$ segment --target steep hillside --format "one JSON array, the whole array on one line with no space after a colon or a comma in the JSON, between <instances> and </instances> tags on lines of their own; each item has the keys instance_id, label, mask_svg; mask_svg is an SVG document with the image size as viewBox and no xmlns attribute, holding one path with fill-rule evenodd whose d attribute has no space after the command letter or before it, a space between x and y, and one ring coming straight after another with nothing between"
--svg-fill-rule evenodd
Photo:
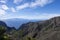
<instances>
[{"instance_id":1,"label":"steep hillside","mask_svg":"<svg viewBox=\"0 0 60 40\"><path fill-rule=\"evenodd\" d=\"M38 40L60 40L59 36L60 38L60 17L53 17L55 18L51 18L51 19L40 22L30 22L26 24L23 24L20 28L20 29L22 32L22 39L25 40L33 40L31 39Z\"/></svg>"},{"instance_id":2,"label":"steep hillside","mask_svg":"<svg viewBox=\"0 0 60 40\"><path fill-rule=\"evenodd\" d=\"M5 22L1 21L0 22L0 40L11 40L16 39L11 37L13 37L13 33L14 33L16 32L13 32L17 30L13 27L8 27Z\"/></svg>"}]
</instances>

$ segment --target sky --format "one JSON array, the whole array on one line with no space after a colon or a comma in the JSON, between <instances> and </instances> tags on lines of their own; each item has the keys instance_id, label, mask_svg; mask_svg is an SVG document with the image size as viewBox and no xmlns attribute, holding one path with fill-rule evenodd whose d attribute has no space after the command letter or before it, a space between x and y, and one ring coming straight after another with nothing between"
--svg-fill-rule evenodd
<instances>
[{"instance_id":1,"label":"sky","mask_svg":"<svg viewBox=\"0 0 60 40\"><path fill-rule=\"evenodd\" d=\"M33 19L48 19L56 16L60 16L60 0L0 0L0 20L8 19L15 18L20 18L32 20Z\"/></svg>"}]
</instances>

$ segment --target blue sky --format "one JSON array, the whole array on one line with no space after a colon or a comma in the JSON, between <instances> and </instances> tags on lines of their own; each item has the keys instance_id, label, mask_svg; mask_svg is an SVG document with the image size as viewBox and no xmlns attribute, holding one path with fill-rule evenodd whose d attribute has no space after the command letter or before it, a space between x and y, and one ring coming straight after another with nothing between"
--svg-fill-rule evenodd
<instances>
[{"instance_id":1,"label":"blue sky","mask_svg":"<svg viewBox=\"0 0 60 40\"><path fill-rule=\"evenodd\" d=\"M48 19L56 16L60 16L60 0L0 0L0 20L3 19L17 18L30 19L30 20L33 19Z\"/></svg>"}]
</instances>

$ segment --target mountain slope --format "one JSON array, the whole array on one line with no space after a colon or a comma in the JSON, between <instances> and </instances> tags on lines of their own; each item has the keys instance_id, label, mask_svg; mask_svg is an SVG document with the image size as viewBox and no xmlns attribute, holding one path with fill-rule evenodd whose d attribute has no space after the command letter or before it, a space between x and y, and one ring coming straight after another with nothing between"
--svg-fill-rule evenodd
<instances>
[{"instance_id":1,"label":"mountain slope","mask_svg":"<svg viewBox=\"0 0 60 40\"><path fill-rule=\"evenodd\" d=\"M60 40L60 38L59 38L60 37L60 34L59 33L60 33L59 31L60 31L60 17L55 17L48 20L42 21L42 22L30 22L26 24L23 24L20 28L22 28L20 30L23 31L22 38L23 38L23 40L27 40L28 39L29 40L35 39L35 40ZM59 36L58 36L59 35Z\"/></svg>"},{"instance_id":2,"label":"mountain slope","mask_svg":"<svg viewBox=\"0 0 60 40\"><path fill-rule=\"evenodd\" d=\"M1 21L0 22L0 40L12 40L13 34L14 33L16 32L13 32L17 30L13 27L8 27L5 22ZM11 37L10 39L10 35L12 35ZM13 39L15 39L14 37Z\"/></svg>"}]
</instances>

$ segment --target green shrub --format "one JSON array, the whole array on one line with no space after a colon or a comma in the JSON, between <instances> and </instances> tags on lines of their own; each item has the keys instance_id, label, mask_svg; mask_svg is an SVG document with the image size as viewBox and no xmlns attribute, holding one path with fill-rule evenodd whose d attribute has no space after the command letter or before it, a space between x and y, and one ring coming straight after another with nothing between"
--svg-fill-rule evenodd
<instances>
[{"instance_id":1,"label":"green shrub","mask_svg":"<svg viewBox=\"0 0 60 40\"><path fill-rule=\"evenodd\" d=\"M6 28L5 27L0 25L0 40L8 40L8 36L3 34L6 32Z\"/></svg>"},{"instance_id":2,"label":"green shrub","mask_svg":"<svg viewBox=\"0 0 60 40\"><path fill-rule=\"evenodd\" d=\"M27 40L36 40L36 39L31 37L27 37Z\"/></svg>"}]
</instances>

